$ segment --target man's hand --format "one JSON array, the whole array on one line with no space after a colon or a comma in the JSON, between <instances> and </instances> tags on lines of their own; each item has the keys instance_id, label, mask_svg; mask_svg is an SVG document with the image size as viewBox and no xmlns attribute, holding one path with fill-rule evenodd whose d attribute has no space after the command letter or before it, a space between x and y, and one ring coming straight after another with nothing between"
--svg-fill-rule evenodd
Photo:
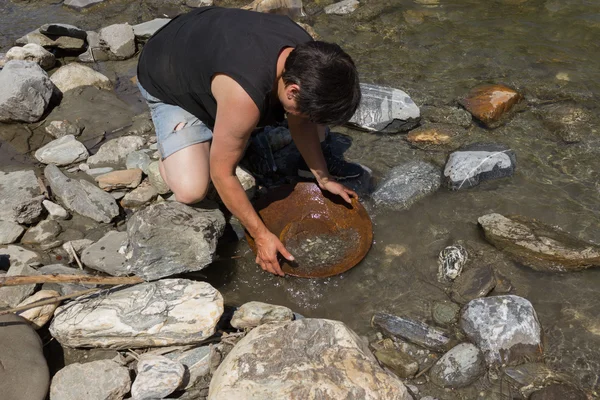
<instances>
[{"instance_id":1,"label":"man's hand","mask_svg":"<svg viewBox=\"0 0 600 400\"><path fill-rule=\"evenodd\" d=\"M319 182L320 189L326 190L333 194L341 196L347 203L351 204L351 197L358 198L358 196L356 192L352 190L337 182L327 179L323 182Z\"/></svg>"},{"instance_id":2,"label":"man's hand","mask_svg":"<svg viewBox=\"0 0 600 400\"><path fill-rule=\"evenodd\" d=\"M257 251L256 263L259 264L262 269L273 274L282 276L286 275L282 271L277 258L278 253L281 253L288 261L294 261L294 257L290 254L278 238L278 237L270 232L266 232L255 238L254 237Z\"/></svg>"}]
</instances>

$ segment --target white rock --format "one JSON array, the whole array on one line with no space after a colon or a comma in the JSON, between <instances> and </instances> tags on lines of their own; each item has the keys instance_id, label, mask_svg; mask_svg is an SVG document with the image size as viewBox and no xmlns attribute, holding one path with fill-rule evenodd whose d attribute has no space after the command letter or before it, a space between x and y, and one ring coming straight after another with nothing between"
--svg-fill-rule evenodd
<instances>
[{"instance_id":1,"label":"white rock","mask_svg":"<svg viewBox=\"0 0 600 400\"><path fill-rule=\"evenodd\" d=\"M121 400L129 392L131 385L131 381L128 369L114 361L110 360L100 360L82 364L78 363L70 364L56 373L52 380L50 391L50 400Z\"/></svg>"},{"instance_id":2,"label":"white rock","mask_svg":"<svg viewBox=\"0 0 600 400\"><path fill-rule=\"evenodd\" d=\"M20 238L25 229L18 224L11 221L0 221L0 245L10 244L13 243Z\"/></svg>"},{"instance_id":3,"label":"white rock","mask_svg":"<svg viewBox=\"0 0 600 400\"><path fill-rule=\"evenodd\" d=\"M291 321L293 318L293 312L289 308L255 301L254 301L243 304L238 310L235 311L230 324L235 328L239 329L252 328L270 322L278 322Z\"/></svg>"},{"instance_id":4,"label":"white rock","mask_svg":"<svg viewBox=\"0 0 600 400\"><path fill-rule=\"evenodd\" d=\"M135 37L142 39L146 39L150 38L153 34L172 20L168 18L156 18L156 19L132 26Z\"/></svg>"},{"instance_id":5,"label":"white rock","mask_svg":"<svg viewBox=\"0 0 600 400\"><path fill-rule=\"evenodd\" d=\"M88 158L89 154L85 146L81 142L77 141L73 135L67 135L57 139L55 139L39 149L35 153L35 158L39 161L45 164L54 164L60 166L68 165L77 162L85 161Z\"/></svg>"},{"instance_id":6,"label":"white rock","mask_svg":"<svg viewBox=\"0 0 600 400\"><path fill-rule=\"evenodd\" d=\"M0 172L0 220L16 222L18 215L14 208L17 207L25 201L32 200L40 195L40 189L38 181L34 171L30 170L6 172Z\"/></svg>"},{"instance_id":7,"label":"white rock","mask_svg":"<svg viewBox=\"0 0 600 400\"><path fill-rule=\"evenodd\" d=\"M329 5L324 10L326 14L344 15L349 14L356 10L360 4L358 0L343 0L343 1Z\"/></svg>"},{"instance_id":8,"label":"white rock","mask_svg":"<svg viewBox=\"0 0 600 400\"><path fill-rule=\"evenodd\" d=\"M144 400L161 399L167 396L177 389L181 384L184 376L185 370L184 366L180 363L163 356L157 355L142 355L137 364L137 376L130 391L134 400Z\"/></svg>"},{"instance_id":9,"label":"white rock","mask_svg":"<svg viewBox=\"0 0 600 400\"><path fill-rule=\"evenodd\" d=\"M18 312L17 314L31 322L35 329L38 329L44 326L52 317L59 303L55 303L41 306ZM53 290L41 290L20 303L17 307L23 306L50 298L60 296L60 294Z\"/></svg>"},{"instance_id":10,"label":"white rock","mask_svg":"<svg viewBox=\"0 0 600 400\"><path fill-rule=\"evenodd\" d=\"M113 85L109 78L91 68L78 63L70 63L59 68L50 78L56 87L63 93L70 90L83 86L94 86L100 89L109 90L113 90Z\"/></svg>"},{"instance_id":11,"label":"white rock","mask_svg":"<svg viewBox=\"0 0 600 400\"><path fill-rule=\"evenodd\" d=\"M104 42L110 51L112 58L120 60L129 58L135 54L135 37L133 28L127 23L123 24L115 24L101 29L99 32L101 42Z\"/></svg>"},{"instance_id":12,"label":"white rock","mask_svg":"<svg viewBox=\"0 0 600 400\"><path fill-rule=\"evenodd\" d=\"M20 60L31 61L36 63L45 70L51 69L55 64L56 60L54 54L51 53L38 44L30 43L20 47L12 47L6 54L6 60Z\"/></svg>"},{"instance_id":13,"label":"white rock","mask_svg":"<svg viewBox=\"0 0 600 400\"><path fill-rule=\"evenodd\" d=\"M95 4L102 2L106 0L65 0L64 5L75 9L80 10L91 6Z\"/></svg>"},{"instance_id":14,"label":"white rock","mask_svg":"<svg viewBox=\"0 0 600 400\"><path fill-rule=\"evenodd\" d=\"M256 192L256 181L254 177L250 173L244 169L238 166L235 172L237 177L245 191L249 199L253 198Z\"/></svg>"},{"instance_id":15,"label":"white rock","mask_svg":"<svg viewBox=\"0 0 600 400\"><path fill-rule=\"evenodd\" d=\"M42 204L45 207L49 214L51 218L64 220L69 218L69 213L61 206L48 200L43 200Z\"/></svg>"},{"instance_id":16,"label":"white rock","mask_svg":"<svg viewBox=\"0 0 600 400\"><path fill-rule=\"evenodd\" d=\"M145 140L141 137L137 136L124 136L110 140L103 144L99 149L97 153L89 157L87 161L88 165L92 168L96 167L116 164L120 165L124 165L127 155L132 152L140 149L145 144Z\"/></svg>"}]
</instances>

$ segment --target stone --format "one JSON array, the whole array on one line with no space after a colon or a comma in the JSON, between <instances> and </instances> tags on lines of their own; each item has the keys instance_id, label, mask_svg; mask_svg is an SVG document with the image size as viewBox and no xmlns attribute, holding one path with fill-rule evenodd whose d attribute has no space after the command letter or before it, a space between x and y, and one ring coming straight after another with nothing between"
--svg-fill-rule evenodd
<instances>
[{"instance_id":1,"label":"stone","mask_svg":"<svg viewBox=\"0 0 600 400\"><path fill-rule=\"evenodd\" d=\"M41 245L49 243L56 242L56 238L62 232L62 228L56 221L52 220L44 220L35 226L28 229L25 233L21 241L22 243L30 245ZM52 247L58 246L63 243L61 242Z\"/></svg>"},{"instance_id":2,"label":"stone","mask_svg":"<svg viewBox=\"0 0 600 400\"><path fill-rule=\"evenodd\" d=\"M552 384L540 390L533 393L529 398L529 400L567 400L565 399L574 400L587 400L588 396L582 391L573 386L564 384Z\"/></svg>"},{"instance_id":3,"label":"stone","mask_svg":"<svg viewBox=\"0 0 600 400\"><path fill-rule=\"evenodd\" d=\"M27 199L14 206L13 209L15 216L14 220L21 224L32 224L37 222L40 218L43 211L42 202L45 197L42 195L29 199Z\"/></svg>"},{"instance_id":4,"label":"stone","mask_svg":"<svg viewBox=\"0 0 600 400\"><path fill-rule=\"evenodd\" d=\"M442 124L428 124L419 127L409 132L406 139L412 146L423 150L434 151L441 151L454 150L460 146L459 142L461 133L465 133L461 129L452 125Z\"/></svg>"},{"instance_id":5,"label":"stone","mask_svg":"<svg viewBox=\"0 0 600 400\"><path fill-rule=\"evenodd\" d=\"M169 187L161 176L159 168L159 162L155 161L150 164L148 168L148 178L151 185L156 189L159 194L165 194L171 192Z\"/></svg>"},{"instance_id":6,"label":"stone","mask_svg":"<svg viewBox=\"0 0 600 400\"><path fill-rule=\"evenodd\" d=\"M146 150L138 150L130 153L126 156L125 164L127 169L131 169L138 168L142 170L147 176L149 172L149 166L152 161Z\"/></svg>"},{"instance_id":7,"label":"stone","mask_svg":"<svg viewBox=\"0 0 600 400\"><path fill-rule=\"evenodd\" d=\"M50 79L59 90L64 93L64 92L83 86L94 86L99 89L108 90L113 90L113 84L108 77L84 65L77 63L71 63L61 67L53 73Z\"/></svg>"},{"instance_id":8,"label":"stone","mask_svg":"<svg viewBox=\"0 0 600 400\"><path fill-rule=\"evenodd\" d=\"M137 375L131 389L132 397L137 400L148 400L165 398L179 387L183 380L185 369L183 365L166 357L158 355L142 355L137 364Z\"/></svg>"},{"instance_id":9,"label":"stone","mask_svg":"<svg viewBox=\"0 0 600 400\"><path fill-rule=\"evenodd\" d=\"M116 60L123 60L132 57L136 52L134 29L127 23L122 24L116 24L103 28L99 31L100 41L104 43L106 47L110 50L109 57Z\"/></svg>"},{"instance_id":10,"label":"stone","mask_svg":"<svg viewBox=\"0 0 600 400\"><path fill-rule=\"evenodd\" d=\"M87 37L88 46L85 52L78 56L78 60L81 62L92 62L105 61L109 60L109 50L105 48L105 47L101 41L99 33L92 31L86 31Z\"/></svg>"},{"instance_id":11,"label":"stone","mask_svg":"<svg viewBox=\"0 0 600 400\"><path fill-rule=\"evenodd\" d=\"M28 275L38 275L37 271L27 264L38 260L38 254L18 246L10 245L0 247L0 258L3 264L9 262L10 266L5 276ZM35 289L36 284L24 285L0 287L0 305L4 304L12 308L16 307L17 305L33 293Z\"/></svg>"},{"instance_id":12,"label":"stone","mask_svg":"<svg viewBox=\"0 0 600 400\"><path fill-rule=\"evenodd\" d=\"M395 373L400 378L404 379L413 377L419 371L419 363L412 357L405 353L395 349L379 349L374 352L375 356L380 363Z\"/></svg>"},{"instance_id":13,"label":"stone","mask_svg":"<svg viewBox=\"0 0 600 400\"><path fill-rule=\"evenodd\" d=\"M45 130L48 134L57 139L63 137L67 135L79 136L82 131L81 127L66 120L61 121L51 121L45 128Z\"/></svg>"},{"instance_id":14,"label":"stone","mask_svg":"<svg viewBox=\"0 0 600 400\"><path fill-rule=\"evenodd\" d=\"M123 208L129 208L131 209L141 207L151 202L157 198L158 194L156 190L148 181L144 181L136 188L124 196L120 203Z\"/></svg>"},{"instance_id":15,"label":"stone","mask_svg":"<svg viewBox=\"0 0 600 400\"><path fill-rule=\"evenodd\" d=\"M368 131L376 131L388 133L394 133L403 132L411 129L417 125L420 119L420 112L419 108L409 96L408 94L401 90L389 87L385 87L361 83L360 84L362 96L360 104L354 115L349 122L350 124Z\"/></svg>"},{"instance_id":16,"label":"stone","mask_svg":"<svg viewBox=\"0 0 600 400\"><path fill-rule=\"evenodd\" d=\"M447 326L456 323L458 319L460 311L460 307L456 304L449 301L436 301L433 306L432 311L432 317L436 324L443 326Z\"/></svg>"},{"instance_id":17,"label":"stone","mask_svg":"<svg viewBox=\"0 0 600 400\"><path fill-rule=\"evenodd\" d=\"M6 54L4 53L0 53L0 69L4 67L5 63L7 62L6 58Z\"/></svg>"},{"instance_id":18,"label":"stone","mask_svg":"<svg viewBox=\"0 0 600 400\"><path fill-rule=\"evenodd\" d=\"M522 99L522 95L513 89L503 85L497 84L491 85L481 85L474 88L462 99L458 102L477 119L488 127L495 127L502 117L507 113Z\"/></svg>"},{"instance_id":19,"label":"stone","mask_svg":"<svg viewBox=\"0 0 600 400\"><path fill-rule=\"evenodd\" d=\"M0 391L4 400L46 400L50 381L49 370L43 352L43 345L39 336L31 326L22 318L11 313L0 316L0 366Z\"/></svg>"},{"instance_id":20,"label":"stone","mask_svg":"<svg viewBox=\"0 0 600 400\"><path fill-rule=\"evenodd\" d=\"M207 376L210 372L211 346L202 346L188 350L172 352L165 355L165 357L182 364L186 369L186 374L180 388L186 390L196 385L203 377Z\"/></svg>"},{"instance_id":21,"label":"stone","mask_svg":"<svg viewBox=\"0 0 600 400\"><path fill-rule=\"evenodd\" d=\"M0 245L12 244L19 239L25 230L22 226L11 221L0 221Z\"/></svg>"},{"instance_id":22,"label":"stone","mask_svg":"<svg viewBox=\"0 0 600 400\"><path fill-rule=\"evenodd\" d=\"M147 280L152 280L184 272L198 271L210 264L213 260L218 240L225 230L225 219L221 211L217 209L209 209L193 208L177 202L167 202L152 205L135 213L127 223L127 229L132 256L130 260L131 266L130 272Z\"/></svg>"},{"instance_id":23,"label":"stone","mask_svg":"<svg viewBox=\"0 0 600 400\"><path fill-rule=\"evenodd\" d=\"M441 250L438 259L438 280L441 282L445 282L454 281L462 272L465 265L468 261L468 253L466 249L459 244L458 244L448 246Z\"/></svg>"},{"instance_id":24,"label":"stone","mask_svg":"<svg viewBox=\"0 0 600 400\"><path fill-rule=\"evenodd\" d=\"M538 271L557 272L578 271L586 268L600 266L600 246L580 239L556 227L545 224L537 220L521 216L504 216L496 213L484 215L477 220L483 229L486 240L499 249L505 252L516 261Z\"/></svg>"},{"instance_id":25,"label":"stone","mask_svg":"<svg viewBox=\"0 0 600 400\"><path fill-rule=\"evenodd\" d=\"M242 305L239 309L235 311L231 320L231 324L234 328L241 329L251 329L263 324L271 322L283 322L293 320L293 312L289 308L255 301L251 301Z\"/></svg>"},{"instance_id":26,"label":"stone","mask_svg":"<svg viewBox=\"0 0 600 400\"><path fill-rule=\"evenodd\" d=\"M552 370L542 362L533 362L522 364L517 366L504 368L504 373L506 377L508 377L507 381L518 388L524 398L530 398L531 393L553 383L565 383L571 381L570 377L564 374L558 373ZM564 399L571 399L568 397Z\"/></svg>"},{"instance_id":27,"label":"stone","mask_svg":"<svg viewBox=\"0 0 600 400\"><path fill-rule=\"evenodd\" d=\"M66 36L60 36L55 39L41 33L39 29L35 29L35 30L16 40L14 44L21 46L32 43L40 45L46 48L57 48L70 51L79 51L84 49L85 45L85 40L78 38L74 38Z\"/></svg>"},{"instance_id":28,"label":"stone","mask_svg":"<svg viewBox=\"0 0 600 400\"><path fill-rule=\"evenodd\" d=\"M39 120L46 110L49 104L53 91L54 86L43 69L35 63L30 61L16 60L7 61L0 73L0 87L2 87L2 91L0 91L0 122L35 122Z\"/></svg>"},{"instance_id":29,"label":"stone","mask_svg":"<svg viewBox=\"0 0 600 400\"><path fill-rule=\"evenodd\" d=\"M53 193L67 209L71 211L93 219L98 222L103 222L108 223L119 214L119 209L113 197L92 184L82 179L78 181L68 178L54 165L50 164L45 168L44 173Z\"/></svg>"},{"instance_id":30,"label":"stone","mask_svg":"<svg viewBox=\"0 0 600 400\"><path fill-rule=\"evenodd\" d=\"M39 197L41 193L39 184L36 176L33 170L25 170L21 171L5 172L0 171L0 220L7 221L16 222L18 215L15 209L20 207L25 202L30 201Z\"/></svg>"},{"instance_id":31,"label":"stone","mask_svg":"<svg viewBox=\"0 0 600 400\"><path fill-rule=\"evenodd\" d=\"M120 249L125 249L127 245L127 232L109 231L97 242L83 250L81 258L82 263L87 267L95 270L100 271L112 276L120 276L127 275L128 271L125 265L126 259L124 252Z\"/></svg>"},{"instance_id":32,"label":"stone","mask_svg":"<svg viewBox=\"0 0 600 400\"><path fill-rule=\"evenodd\" d=\"M358 8L360 4L358 0L344 0L339 2L332 4L324 8L325 14L343 15L350 14Z\"/></svg>"},{"instance_id":33,"label":"stone","mask_svg":"<svg viewBox=\"0 0 600 400\"><path fill-rule=\"evenodd\" d=\"M382 369L361 339L341 322L321 319L303 319L298 321L268 323L255 328L239 342L227 356L215 372L211 381L208 399L213 400L261 398L268 399L293 399L317 397L324 397L334 399L387 399L408 400L412 399L402 382Z\"/></svg>"},{"instance_id":34,"label":"stone","mask_svg":"<svg viewBox=\"0 0 600 400\"><path fill-rule=\"evenodd\" d=\"M64 220L69 218L69 213L61 206L48 200L43 200L42 203L44 207L48 212L50 218L60 220Z\"/></svg>"},{"instance_id":35,"label":"stone","mask_svg":"<svg viewBox=\"0 0 600 400\"><path fill-rule=\"evenodd\" d=\"M118 138L109 140L100 147L97 153L89 157L87 161L88 165L92 168L96 167L105 166L124 165L128 154L141 148L145 145L145 141L142 137L136 136L123 136Z\"/></svg>"},{"instance_id":36,"label":"stone","mask_svg":"<svg viewBox=\"0 0 600 400\"><path fill-rule=\"evenodd\" d=\"M52 317L59 303L54 303L42 306L41 306L18 312L16 314L29 321L36 330L44 326ZM23 301L16 307L19 307L47 299L60 296L60 294L53 290L41 290Z\"/></svg>"},{"instance_id":37,"label":"stone","mask_svg":"<svg viewBox=\"0 0 600 400\"><path fill-rule=\"evenodd\" d=\"M444 176L448 187L453 190L467 189L476 186L481 182L487 180L505 178L513 175L516 168L516 157L514 151L508 147L502 144L490 143L475 143L464 147L450 154L444 170Z\"/></svg>"},{"instance_id":38,"label":"stone","mask_svg":"<svg viewBox=\"0 0 600 400\"><path fill-rule=\"evenodd\" d=\"M493 290L496 285L496 281L494 271L492 267L488 265L480 267L473 267L467 270L456 279L453 284L451 290L451 299L456 302L461 304L465 304L474 299L484 297Z\"/></svg>"},{"instance_id":39,"label":"stone","mask_svg":"<svg viewBox=\"0 0 600 400\"><path fill-rule=\"evenodd\" d=\"M388 173L381 184L377 187L372 195L372 198L377 206L398 210L407 209L415 203L430 194L438 190L441 184L441 174L438 167L423 161L410 161L410 162L394 167Z\"/></svg>"},{"instance_id":40,"label":"stone","mask_svg":"<svg viewBox=\"0 0 600 400\"><path fill-rule=\"evenodd\" d=\"M422 322L404 317L395 316L387 313L378 312L373 317L371 321L372 326L378 328L388 335L402 339L434 351L441 352L447 351L455 344L453 339L445 332L439 329L430 326Z\"/></svg>"},{"instance_id":41,"label":"stone","mask_svg":"<svg viewBox=\"0 0 600 400\"><path fill-rule=\"evenodd\" d=\"M545 127L552 132L557 134L564 143L575 143L580 142L583 138L587 136L592 129L592 114L587 110L574 103L566 102L547 105L536 110L536 114L540 116Z\"/></svg>"},{"instance_id":42,"label":"stone","mask_svg":"<svg viewBox=\"0 0 600 400\"><path fill-rule=\"evenodd\" d=\"M472 118L470 113L461 108L450 106L442 106L440 107L423 107L422 112L422 117L423 119L432 123L437 123L447 125L454 125L469 129L472 123Z\"/></svg>"},{"instance_id":43,"label":"stone","mask_svg":"<svg viewBox=\"0 0 600 400\"><path fill-rule=\"evenodd\" d=\"M246 170L238 166L235 172L237 177L246 193L247 197L252 200L256 192L256 181L252 174Z\"/></svg>"},{"instance_id":44,"label":"stone","mask_svg":"<svg viewBox=\"0 0 600 400\"><path fill-rule=\"evenodd\" d=\"M55 56L38 44L33 43L29 43L21 47L14 47L8 50L5 57L6 61L15 60L21 60L30 61L38 64L42 69L47 70L53 68L56 62Z\"/></svg>"},{"instance_id":45,"label":"stone","mask_svg":"<svg viewBox=\"0 0 600 400\"><path fill-rule=\"evenodd\" d=\"M247 6L241 7L244 9L258 12L282 14L287 16L292 19L299 17L305 16L302 7L302 0L255 0Z\"/></svg>"},{"instance_id":46,"label":"stone","mask_svg":"<svg viewBox=\"0 0 600 400\"><path fill-rule=\"evenodd\" d=\"M134 34L137 39L147 40L155 33L165 25L172 20L168 18L156 18L156 19L132 26Z\"/></svg>"},{"instance_id":47,"label":"stone","mask_svg":"<svg viewBox=\"0 0 600 400\"><path fill-rule=\"evenodd\" d=\"M529 301L521 297L509 295L475 299L469 302L463 310L460 323L461 327L469 339L479 347L484 354L488 364L504 365L517 365L526 359L530 361L539 359L542 355L541 328L535 310Z\"/></svg>"},{"instance_id":48,"label":"stone","mask_svg":"<svg viewBox=\"0 0 600 400\"><path fill-rule=\"evenodd\" d=\"M68 365L56 373L52 380L50 391L50 396L51 400L72 400L76 399L97 400L112 400L123 399L125 395L129 392L131 385L131 380L127 368L112 360L99 360L86 363L76 363Z\"/></svg>"},{"instance_id":49,"label":"stone","mask_svg":"<svg viewBox=\"0 0 600 400\"><path fill-rule=\"evenodd\" d=\"M95 178L99 176L107 174L115 170L111 167L101 167L99 168L93 168L85 170L86 174L87 174Z\"/></svg>"},{"instance_id":50,"label":"stone","mask_svg":"<svg viewBox=\"0 0 600 400\"><path fill-rule=\"evenodd\" d=\"M160 281L144 283L124 288L114 288L66 304L58 308L50 326L50 332L63 346L78 347L97 347L119 349L195 344L201 342L214 334L216 325L223 312L223 299L220 293L206 282L199 282L182 279L165 279Z\"/></svg>"},{"instance_id":51,"label":"stone","mask_svg":"<svg viewBox=\"0 0 600 400\"><path fill-rule=\"evenodd\" d=\"M96 177L96 181L101 189L108 191L117 189L130 188L134 189L141 183L142 177L142 170L137 168L134 169L120 170L110 172Z\"/></svg>"},{"instance_id":52,"label":"stone","mask_svg":"<svg viewBox=\"0 0 600 400\"><path fill-rule=\"evenodd\" d=\"M485 371L485 361L482 353L477 347L469 343L463 343L454 347L440 358L432 368L429 375L433 383L444 388L459 388L467 386L476 381Z\"/></svg>"},{"instance_id":53,"label":"stone","mask_svg":"<svg viewBox=\"0 0 600 400\"><path fill-rule=\"evenodd\" d=\"M39 149L35 153L35 158L40 162L46 164L54 164L58 166L62 166L80 162L85 160L88 158L89 154L85 146L75 139L74 135L67 135L57 139L55 139Z\"/></svg>"},{"instance_id":54,"label":"stone","mask_svg":"<svg viewBox=\"0 0 600 400\"><path fill-rule=\"evenodd\" d=\"M47 35L61 36L65 36L77 38L85 40L88 37L85 31L73 25L60 23L51 23L42 25L39 29L40 33Z\"/></svg>"},{"instance_id":55,"label":"stone","mask_svg":"<svg viewBox=\"0 0 600 400\"><path fill-rule=\"evenodd\" d=\"M75 8L73 9L79 10L90 7L91 6L96 4L101 3L106 0L65 0L63 4L68 7Z\"/></svg>"},{"instance_id":56,"label":"stone","mask_svg":"<svg viewBox=\"0 0 600 400\"><path fill-rule=\"evenodd\" d=\"M97 285L85 285L73 283L45 283L42 287L43 290L50 290L58 292L62 296L86 290L94 287ZM44 275L51 274L81 275L89 275L85 271L75 268L68 267L62 264L44 265L38 269L38 272ZM82 239L85 241L89 241L89 239ZM77 251L77 247L75 244L74 247ZM77 242L78 241L68 242L69 243Z\"/></svg>"}]
</instances>

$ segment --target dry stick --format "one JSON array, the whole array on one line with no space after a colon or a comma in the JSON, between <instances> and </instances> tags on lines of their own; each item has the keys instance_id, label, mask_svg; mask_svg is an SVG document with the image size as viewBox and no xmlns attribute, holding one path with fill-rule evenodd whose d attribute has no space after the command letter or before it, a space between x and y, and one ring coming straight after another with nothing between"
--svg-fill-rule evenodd
<instances>
[{"instance_id":1,"label":"dry stick","mask_svg":"<svg viewBox=\"0 0 600 400\"><path fill-rule=\"evenodd\" d=\"M71 254L74 258L80 270L83 270L83 268L82 264L77 255L71 242L68 242Z\"/></svg>"},{"instance_id":2,"label":"dry stick","mask_svg":"<svg viewBox=\"0 0 600 400\"><path fill-rule=\"evenodd\" d=\"M143 279L135 276L129 277L112 277L92 276L82 275L60 274L50 274L46 275L38 275L28 276L24 275L6 276L0 277L0 287L7 286L14 286L30 284L51 283L70 283L91 284L114 285L122 285L142 283L145 282Z\"/></svg>"},{"instance_id":3,"label":"dry stick","mask_svg":"<svg viewBox=\"0 0 600 400\"><path fill-rule=\"evenodd\" d=\"M77 292L67 295L56 297L48 298L44 300L37 302L17 307L2 311L0 311L0 315L6 315L4 314L14 313L38 307L52 304L56 303L72 298L81 296L92 293L97 292L104 289L93 288L88 290Z\"/></svg>"}]
</instances>

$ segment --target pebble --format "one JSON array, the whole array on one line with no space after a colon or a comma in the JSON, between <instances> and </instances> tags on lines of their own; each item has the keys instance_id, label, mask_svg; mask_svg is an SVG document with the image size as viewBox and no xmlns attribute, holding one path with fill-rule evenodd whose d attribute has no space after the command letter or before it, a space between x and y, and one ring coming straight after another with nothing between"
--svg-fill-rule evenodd
<instances>
[{"instance_id":1,"label":"pebble","mask_svg":"<svg viewBox=\"0 0 600 400\"><path fill-rule=\"evenodd\" d=\"M84 169L84 172L93 177L97 177L111 172L115 170L113 169L115 168L109 167L91 168L90 169L88 165L88 169Z\"/></svg>"},{"instance_id":2,"label":"pebble","mask_svg":"<svg viewBox=\"0 0 600 400\"><path fill-rule=\"evenodd\" d=\"M64 220L69 218L70 214L61 206L48 200L43 200L42 203L44 207L48 212L50 216L50 218Z\"/></svg>"},{"instance_id":3,"label":"pebble","mask_svg":"<svg viewBox=\"0 0 600 400\"><path fill-rule=\"evenodd\" d=\"M28 229L25 233L22 239L22 243L30 245L39 245L53 243L58 242L55 240L61 232L62 228L56 221L52 220L44 220L35 226ZM63 241L59 241L54 247L59 246Z\"/></svg>"},{"instance_id":4,"label":"pebble","mask_svg":"<svg viewBox=\"0 0 600 400\"><path fill-rule=\"evenodd\" d=\"M94 86L100 89L109 90L113 90L113 85L109 78L87 66L77 63L71 63L61 67L56 71L52 75L50 78L56 87L63 93L69 90L84 86Z\"/></svg>"},{"instance_id":5,"label":"pebble","mask_svg":"<svg viewBox=\"0 0 600 400\"><path fill-rule=\"evenodd\" d=\"M324 8L325 14L343 15L350 14L358 8L360 4L358 0L344 0L339 2L332 4Z\"/></svg>"},{"instance_id":6,"label":"pebble","mask_svg":"<svg viewBox=\"0 0 600 400\"><path fill-rule=\"evenodd\" d=\"M400 378L404 379L413 377L419 371L419 365L417 361L409 355L396 349L379 349L373 353L380 363L384 365L394 372Z\"/></svg>"},{"instance_id":7,"label":"pebble","mask_svg":"<svg viewBox=\"0 0 600 400\"><path fill-rule=\"evenodd\" d=\"M180 363L163 356L152 355L148 356L142 355L137 364L137 376L130 391L134 400L145 400L160 399L164 398L173 392L181 385L184 375L185 370L184 366Z\"/></svg>"},{"instance_id":8,"label":"pebble","mask_svg":"<svg viewBox=\"0 0 600 400\"><path fill-rule=\"evenodd\" d=\"M63 36L76 37L74 38L86 39L87 35L85 31L73 25L68 24L56 23L43 24L39 29L40 33L48 35Z\"/></svg>"},{"instance_id":9,"label":"pebble","mask_svg":"<svg viewBox=\"0 0 600 400\"><path fill-rule=\"evenodd\" d=\"M101 146L96 154L88 158L87 163L91 168L105 166L124 165L127 155L132 152L141 149L145 142L145 139L138 136L124 136L107 141Z\"/></svg>"},{"instance_id":10,"label":"pebble","mask_svg":"<svg viewBox=\"0 0 600 400\"><path fill-rule=\"evenodd\" d=\"M460 307L456 304L452 302L448 301L436 301L433 306L432 313L432 317L435 322L441 326L447 326L452 324L458 321L460 311Z\"/></svg>"}]
</instances>

